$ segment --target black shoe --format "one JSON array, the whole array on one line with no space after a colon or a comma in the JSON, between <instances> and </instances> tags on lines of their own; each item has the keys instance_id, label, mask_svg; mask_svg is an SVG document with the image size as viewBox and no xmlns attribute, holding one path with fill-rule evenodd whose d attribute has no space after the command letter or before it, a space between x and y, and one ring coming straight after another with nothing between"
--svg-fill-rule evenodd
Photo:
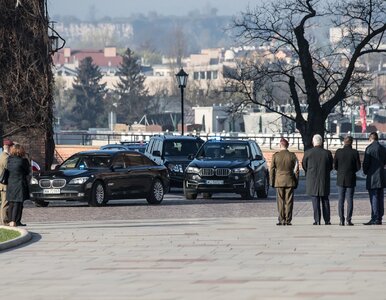
<instances>
[{"instance_id":1,"label":"black shoe","mask_svg":"<svg viewBox=\"0 0 386 300\"><path fill-rule=\"evenodd\" d=\"M376 223L372 220L368 221L370 222L364 223L362 224L364 225L373 225Z\"/></svg>"},{"instance_id":2,"label":"black shoe","mask_svg":"<svg viewBox=\"0 0 386 300\"><path fill-rule=\"evenodd\" d=\"M287 226L291 226L292 224L289 222L286 223Z\"/></svg>"},{"instance_id":3,"label":"black shoe","mask_svg":"<svg viewBox=\"0 0 386 300\"><path fill-rule=\"evenodd\" d=\"M346 225L345 224L344 221L340 221L339 225L342 226Z\"/></svg>"},{"instance_id":4,"label":"black shoe","mask_svg":"<svg viewBox=\"0 0 386 300\"><path fill-rule=\"evenodd\" d=\"M320 225L320 222L314 222L313 225Z\"/></svg>"},{"instance_id":5,"label":"black shoe","mask_svg":"<svg viewBox=\"0 0 386 300\"><path fill-rule=\"evenodd\" d=\"M285 225L283 224L280 222L275 224L278 226L280 226Z\"/></svg>"},{"instance_id":6,"label":"black shoe","mask_svg":"<svg viewBox=\"0 0 386 300\"><path fill-rule=\"evenodd\" d=\"M17 221L16 226L23 226L21 227L27 226L27 225L20 222L18 222Z\"/></svg>"},{"instance_id":7,"label":"black shoe","mask_svg":"<svg viewBox=\"0 0 386 300\"><path fill-rule=\"evenodd\" d=\"M349 226L354 226L354 224L350 221L348 221L347 224Z\"/></svg>"},{"instance_id":8,"label":"black shoe","mask_svg":"<svg viewBox=\"0 0 386 300\"><path fill-rule=\"evenodd\" d=\"M331 222L325 222L325 225L331 225Z\"/></svg>"},{"instance_id":9,"label":"black shoe","mask_svg":"<svg viewBox=\"0 0 386 300\"><path fill-rule=\"evenodd\" d=\"M374 225L382 225L382 221L376 221L375 220Z\"/></svg>"}]
</instances>

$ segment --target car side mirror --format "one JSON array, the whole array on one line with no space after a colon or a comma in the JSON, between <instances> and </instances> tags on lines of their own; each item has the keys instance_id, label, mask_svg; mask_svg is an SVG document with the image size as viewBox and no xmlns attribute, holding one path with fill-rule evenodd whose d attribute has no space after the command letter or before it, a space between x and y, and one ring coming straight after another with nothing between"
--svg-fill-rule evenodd
<instances>
[{"instance_id":1,"label":"car side mirror","mask_svg":"<svg viewBox=\"0 0 386 300\"><path fill-rule=\"evenodd\" d=\"M260 155L256 155L255 158L255 160L261 160L264 158Z\"/></svg>"},{"instance_id":2,"label":"car side mirror","mask_svg":"<svg viewBox=\"0 0 386 300\"><path fill-rule=\"evenodd\" d=\"M160 157L161 155L160 151L156 150L154 151L153 152L153 156L155 156Z\"/></svg>"}]
</instances>

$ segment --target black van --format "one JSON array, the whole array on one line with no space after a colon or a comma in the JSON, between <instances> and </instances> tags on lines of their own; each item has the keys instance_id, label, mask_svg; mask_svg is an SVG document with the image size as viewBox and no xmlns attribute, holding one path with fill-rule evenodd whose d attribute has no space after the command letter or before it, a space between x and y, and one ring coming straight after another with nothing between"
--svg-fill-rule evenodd
<instances>
[{"instance_id":1,"label":"black van","mask_svg":"<svg viewBox=\"0 0 386 300\"><path fill-rule=\"evenodd\" d=\"M182 187L185 169L197 152L198 150L204 142L201 138L193 136L156 135L151 138L145 150L145 154L152 160L160 165L164 165L168 168L170 177L170 185L176 187Z\"/></svg>"}]
</instances>

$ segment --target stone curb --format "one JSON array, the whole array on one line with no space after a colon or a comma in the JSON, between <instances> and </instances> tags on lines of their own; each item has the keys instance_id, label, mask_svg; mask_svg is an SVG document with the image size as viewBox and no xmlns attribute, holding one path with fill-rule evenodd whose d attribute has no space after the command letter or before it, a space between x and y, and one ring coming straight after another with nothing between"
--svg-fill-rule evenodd
<instances>
[{"instance_id":1,"label":"stone curb","mask_svg":"<svg viewBox=\"0 0 386 300\"><path fill-rule=\"evenodd\" d=\"M19 228L15 227L4 226L0 226L0 228L17 231L21 234L20 236L14 239L0 243L0 251L1 251L18 246L31 240L32 236L31 233L24 229Z\"/></svg>"}]
</instances>

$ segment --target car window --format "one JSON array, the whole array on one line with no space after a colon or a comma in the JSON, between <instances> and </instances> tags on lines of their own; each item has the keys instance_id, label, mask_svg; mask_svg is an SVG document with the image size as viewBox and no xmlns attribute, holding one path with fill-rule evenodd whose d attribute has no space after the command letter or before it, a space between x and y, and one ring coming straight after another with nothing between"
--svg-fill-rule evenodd
<instances>
[{"instance_id":1,"label":"car window","mask_svg":"<svg viewBox=\"0 0 386 300\"><path fill-rule=\"evenodd\" d=\"M234 143L226 144L228 143L206 143L201 149L197 156L200 158L209 159L224 159L229 160L248 159L250 156L250 150L247 144L243 143L238 144Z\"/></svg>"},{"instance_id":2,"label":"car window","mask_svg":"<svg viewBox=\"0 0 386 300\"><path fill-rule=\"evenodd\" d=\"M198 141L194 140L186 140L182 141L165 141L164 146L164 150L163 155L166 156L187 156L191 154L196 154L202 143Z\"/></svg>"},{"instance_id":3,"label":"car window","mask_svg":"<svg viewBox=\"0 0 386 300\"><path fill-rule=\"evenodd\" d=\"M139 166L143 166L144 164L144 160L142 155L134 153L129 153L131 154L127 154L126 159L126 161L127 159L129 164L128 166L132 167Z\"/></svg>"},{"instance_id":4,"label":"car window","mask_svg":"<svg viewBox=\"0 0 386 300\"><path fill-rule=\"evenodd\" d=\"M100 168L104 168L109 167L109 166L111 162L111 156L105 155L77 155L72 157L71 157L64 162L60 167L60 169L81 169Z\"/></svg>"},{"instance_id":5,"label":"car window","mask_svg":"<svg viewBox=\"0 0 386 300\"><path fill-rule=\"evenodd\" d=\"M120 155L116 155L118 156L114 159L113 165L114 167L121 166L124 168L126 167L126 163L125 162L124 157L121 153Z\"/></svg>"},{"instance_id":6,"label":"car window","mask_svg":"<svg viewBox=\"0 0 386 300\"><path fill-rule=\"evenodd\" d=\"M72 169L76 168L78 162L80 158L80 156L78 155L68 158L60 167L60 169Z\"/></svg>"}]
</instances>

